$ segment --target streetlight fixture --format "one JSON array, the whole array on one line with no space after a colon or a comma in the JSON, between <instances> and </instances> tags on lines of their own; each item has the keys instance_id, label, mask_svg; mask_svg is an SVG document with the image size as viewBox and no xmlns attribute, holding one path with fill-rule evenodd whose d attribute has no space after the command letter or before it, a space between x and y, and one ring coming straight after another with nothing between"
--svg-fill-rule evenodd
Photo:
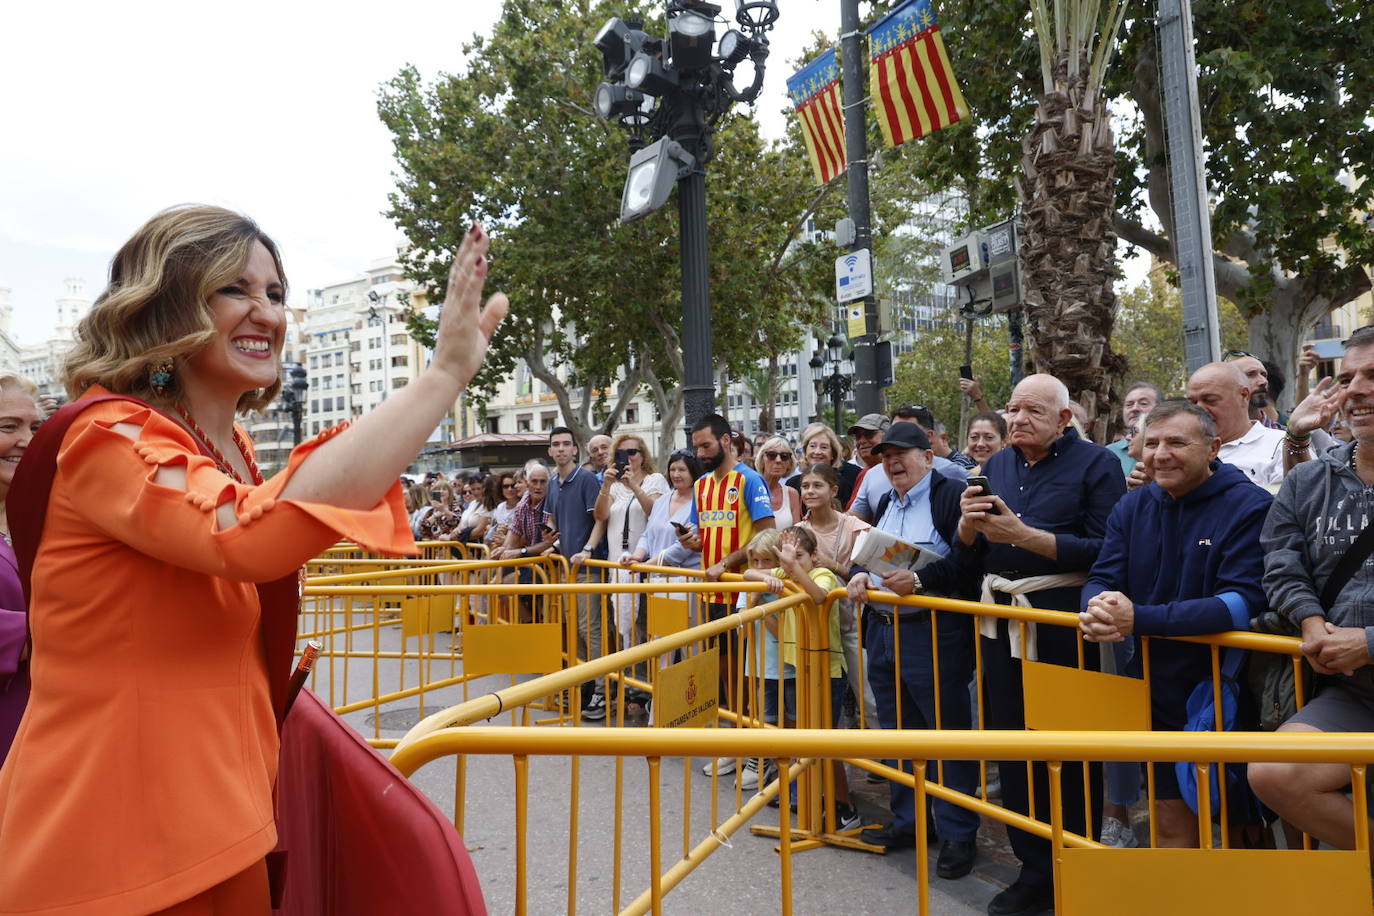
<instances>
[{"instance_id":1,"label":"streetlight fixture","mask_svg":"<svg viewBox=\"0 0 1374 916\"><path fill-rule=\"evenodd\" d=\"M716 23L723 22L720 5L702 0L666 0L667 37L654 37L645 32L643 20L611 18L593 40L602 55L604 81L598 86L593 102L599 116L629 130L630 166L622 196L621 221L630 222L647 216L666 203L674 184L680 185L678 199L682 287L685 419L688 428L714 408L713 365L710 331L709 258L706 219L705 167L712 158L715 125L735 102L753 103L761 90L769 49L766 34L780 16L777 0L735 0L737 28L729 28L717 43ZM735 68L748 57L755 64L752 82L742 90L734 85Z\"/></svg>"},{"instance_id":2,"label":"streetlight fixture","mask_svg":"<svg viewBox=\"0 0 1374 916\"><path fill-rule=\"evenodd\" d=\"M288 381L280 390L277 409L289 413L292 419L293 429L293 445L299 445L302 439L303 416L307 391L309 387L305 367L298 363L284 363L283 368Z\"/></svg>"},{"instance_id":3,"label":"streetlight fixture","mask_svg":"<svg viewBox=\"0 0 1374 916\"><path fill-rule=\"evenodd\" d=\"M837 333L832 335L826 343L824 357L820 348L815 350L809 364L812 371L812 379L819 397L827 395L832 399L834 421L833 428L838 434L841 429L841 418L844 398L852 388L852 377L843 371L845 338ZM831 372L827 375L824 368L828 358L831 365Z\"/></svg>"}]
</instances>

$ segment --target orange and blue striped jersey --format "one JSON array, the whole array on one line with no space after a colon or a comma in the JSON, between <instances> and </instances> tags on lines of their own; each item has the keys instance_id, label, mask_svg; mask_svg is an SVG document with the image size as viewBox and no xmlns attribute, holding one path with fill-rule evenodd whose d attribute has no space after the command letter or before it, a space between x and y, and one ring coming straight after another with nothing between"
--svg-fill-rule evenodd
<instances>
[{"instance_id":1,"label":"orange and blue striped jersey","mask_svg":"<svg viewBox=\"0 0 1374 916\"><path fill-rule=\"evenodd\" d=\"M767 485L758 473L746 465L738 464L719 478L710 472L694 482L695 497L689 519L698 527L702 546L701 556L703 569L710 567L748 544L754 533L755 520L772 517L774 513ZM731 602L731 597L721 593L707 595L706 601L717 603Z\"/></svg>"}]
</instances>

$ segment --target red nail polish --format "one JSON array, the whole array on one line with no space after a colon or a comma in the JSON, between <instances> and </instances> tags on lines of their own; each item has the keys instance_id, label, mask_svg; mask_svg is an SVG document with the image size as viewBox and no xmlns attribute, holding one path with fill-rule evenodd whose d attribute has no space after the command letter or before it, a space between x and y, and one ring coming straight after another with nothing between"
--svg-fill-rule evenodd
<instances>
[{"instance_id":1,"label":"red nail polish","mask_svg":"<svg viewBox=\"0 0 1374 916\"><path fill-rule=\"evenodd\" d=\"M475 238L480 237L482 230L479 222L474 221L470 227L469 234Z\"/></svg>"},{"instance_id":2,"label":"red nail polish","mask_svg":"<svg viewBox=\"0 0 1374 916\"><path fill-rule=\"evenodd\" d=\"M480 277L485 275L487 268L487 262L484 256L480 256L475 260L474 269L475 273Z\"/></svg>"}]
</instances>

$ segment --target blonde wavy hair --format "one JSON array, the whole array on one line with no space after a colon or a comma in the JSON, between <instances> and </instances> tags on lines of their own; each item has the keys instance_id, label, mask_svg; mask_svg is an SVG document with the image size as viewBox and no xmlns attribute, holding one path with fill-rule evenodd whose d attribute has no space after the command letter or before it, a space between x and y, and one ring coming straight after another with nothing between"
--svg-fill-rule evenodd
<instances>
[{"instance_id":1,"label":"blonde wavy hair","mask_svg":"<svg viewBox=\"0 0 1374 916\"><path fill-rule=\"evenodd\" d=\"M287 284L277 246L250 218L217 206L179 205L157 213L122 246L111 263L109 283L76 329L76 343L65 361L64 380L69 396L75 399L93 384L146 400L160 400L148 382L152 366L167 359L178 360L201 350L215 338L209 296L241 275L255 244L260 243L269 251L284 289ZM273 402L281 386L280 378L273 386L244 393L236 404L239 411L263 408Z\"/></svg>"},{"instance_id":2,"label":"blonde wavy hair","mask_svg":"<svg viewBox=\"0 0 1374 916\"><path fill-rule=\"evenodd\" d=\"M9 370L0 370L0 391L16 389L36 399L37 393L37 387L32 381L16 372Z\"/></svg>"},{"instance_id":3,"label":"blonde wavy hair","mask_svg":"<svg viewBox=\"0 0 1374 916\"><path fill-rule=\"evenodd\" d=\"M637 443L640 450L640 455L642 462L642 470L645 475L656 473L656 467L651 453L647 448L644 439L637 435L628 433L618 435L613 442L612 449L612 458L615 451L621 449L624 443L632 440Z\"/></svg>"}]
</instances>

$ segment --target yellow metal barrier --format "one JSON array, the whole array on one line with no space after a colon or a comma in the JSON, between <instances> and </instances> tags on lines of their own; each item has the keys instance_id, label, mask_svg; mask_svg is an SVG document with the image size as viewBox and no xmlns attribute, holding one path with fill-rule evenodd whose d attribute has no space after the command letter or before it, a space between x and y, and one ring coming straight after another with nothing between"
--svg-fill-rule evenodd
<instances>
[{"instance_id":1,"label":"yellow metal barrier","mask_svg":"<svg viewBox=\"0 0 1374 916\"><path fill-rule=\"evenodd\" d=\"M1364 763L1374 752L1374 735L1164 732L862 731L735 729L590 729L550 730L471 726L436 729L398 747L391 760L406 775L439 758L454 755L513 755L518 762L532 755L644 757L650 768L650 819L658 820L653 799L661 758L726 755L800 761L788 776L794 776L814 758L844 758L858 752L870 757L914 760L918 775L928 759L993 758L1047 761L1050 765L1052 794L1058 796L1060 765L1066 760L1164 761L1205 757L1224 762L1280 762L1341 763L1352 767L1353 811L1365 811ZM1055 849L1057 912L1100 912L1104 898L1114 900L1112 912L1153 913L1277 912L1368 913L1371 907L1368 832L1362 831L1355 851L1261 850L1120 850L1103 847L1062 831L1057 816L1048 833ZM665 872L655 867L656 883L620 913L661 912L662 897L782 789L770 785ZM517 784L515 831L519 850L528 827L524 784ZM918 855L918 904L922 913L930 911L927 857ZM790 913L790 855L780 856L781 913ZM527 864L517 859L517 912L525 913ZM918 849L924 842L926 796L917 782ZM653 861L662 859L657 836L647 853ZM1198 875L1198 883L1179 883L1186 875ZM784 814L783 837L790 836ZM1226 876L1242 880L1221 883Z\"/></svg>"},{"instance_id":2,"label":"yellow metal barrier","mask_svg":"<svg viewBox=\"0 0 1374 916\"><path fill-rule=\"evenodd\" d=\"M1051 840L1056 851L1056 886L1063 912L1076 912L1104 860L1077 856L1105 850L1090 838L1063 830L1060 804L1063 761L1308 760L1357 764L1369 757L1368 736L1325 736L1298 757L1290 736L1140 732L1148 723L1148 639L1144 682L1085 670L1081 641L1078 667L1039 672L1027 665L1027 715L1041 727L1038 732L824 730L830 723L829 618L843 592L834 592L820 609L798 594L712 622L690 626L689 597L705 591L760 592L759 583L708 584L699 581L569 582L561 557L497 563L375 560L341 549L315 566L338 574L311 578L306 595L315 604L357 603L374 611L371 627L390 608L398 614L402 631L407 614L434 626L434 600L448 601L455 640L444 655L428 633L429 646L397 654L402 662L443 659L451 665L447 677L422 676L417 685L382 694L374 671L371 697L342 705L344 710L371 707L375 715L387 704L419 694L423 716L424 693L460 684L465 702L426 717L397 743L374 733L374 745L397 746L392 760L408 774L436 756L461 753L510 753L516 755L517 782L528 779L527 755L571 754L568 890L569 912L575 906L578 762L583 753L616 758L613 907L619 909L624 757L645 756L652 775L649 802L654 832L649 851L655 881L625 912L658 911L662 896L773 799L784 798L795 780L800 795L795 826L784 803L779 828L754 827L778 837L784 912L790 911L791 853L822 844L872 849L835 829L832 773L815 762L836 758L914 787L918 830L924 833L927 801L941 799ZM702 729L485 729L470 725L508 711L512 723L532 724L531 710L552 710L546 724L579 725L576 687L602 677L621 689L611 719L624 723L626 688L655 693L659 679L645 674L671 652L699 658L711 642L734 632L739 639L732 693L713 713L721 722L747 727L735 730L708 730L689 747L678 743ZM690 816L683 816L682 859L665 870L660 867L658 826L663 800L656 795L662 756L679 753L775 760L783 777L747 799L737 788L735 810L723 819L717 809L716 778L711 783L709 835L692 845ZM945 787L938 760L1034 759L1051 761L1051 820L1037 821L987 802L987 770L980 770L981 798ZM777 729L762 720L763 693L757 623L792 614L797 640L797 729ZM932 634L945 614L1001 617L1021 628L1029 624L1077 627L1076 614L922 597L869 593L871 601L930 610ZM1288 654L1301 678L1297 640L1256 634L1231 633L1185 640L1212 646L1214 690L1220 692L1219 647ZM508 622L476 606L503 596L545 597L542 630L533 647L523 639L536 631L490 625ZM586 662L577 645L577 624L569 596L599 596L603 656ZM610 595L648 595L644 642L612 636ZM511 655L520 655L521 671L548 673L483 695L468 699L468 682L488 671L510 673ZM1202 853L1213 854L1207 764L1198 763ZM1070 716L1042 698L1082 693L1087 680L1097 701L1112 691L1110 702L1086 702ZM536 584L492 583L492 578L523 563L546 577ZM1361 852L1340 859L1328 857L1300 868L1332 868L1340 887L1348 887L1350 864ZM1221 849L1239 854L1217 868L1253 868L1255 850L1227 850L1227 831L1220 831ZM1131 867L1192 869L1171 850L1145 850L1166 855ZM634 573L698 580L700 572L636 566ZM462 825L466 765L459 755L455 821ZM483 736L499 730L520 750L500 751ZM321 632L343 639L368 627L330 626ZM918 855L920 900L927 900L926 857ZM904 772L875 762L882 759L913 760L913 772ZM689 760L683 762L683 808L690 810ZM1086 727L1103 731L1061 732L1055 725ZM1363 778L1356 779L1356 805L1363 805ZM517 861L523 902L526 865ZM1226 824L1227 798L1223 780L1220 809ZM976 681L981 685L982 661L975 655ZM1300 867L1265 859L1268 868ZM335 653L346 669L350 653ZM1035 740L1050 740L1037 756ZM1153 824L1153 776L1148 783ZM1327 754L1332 747L1344 748L1345 756ZM1362 833L1359 848L1368 850L1368 837ZM860 698L858 719L867 718ZM549 645L562 642L557 657Z\"/></svg>"}]
</instances>

